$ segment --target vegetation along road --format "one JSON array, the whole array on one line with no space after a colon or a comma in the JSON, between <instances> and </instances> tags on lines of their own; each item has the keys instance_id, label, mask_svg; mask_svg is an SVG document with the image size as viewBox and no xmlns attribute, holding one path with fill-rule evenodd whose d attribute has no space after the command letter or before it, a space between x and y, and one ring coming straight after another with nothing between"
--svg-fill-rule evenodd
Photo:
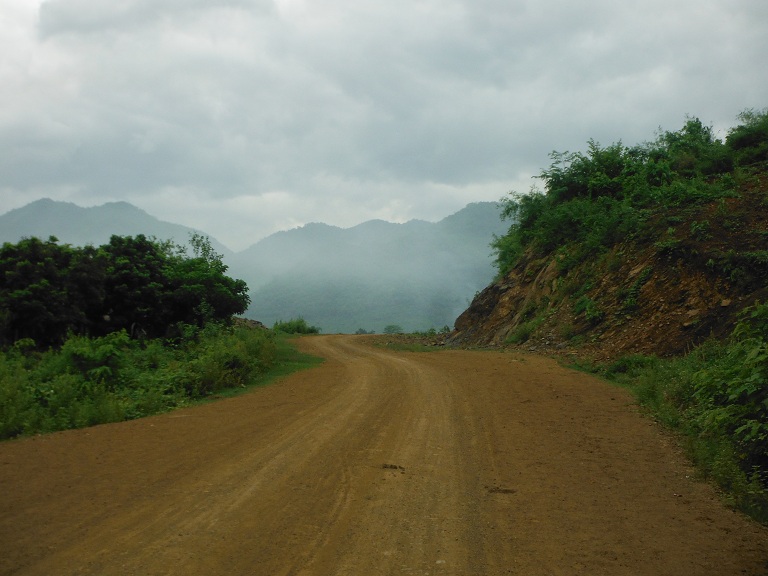
<instances>
[{"instance_id":1,"label":"vegetation along road","mask_svg":"<svg viewBox=\"0 0 768 576\"><path fill-rule=\"evenodd\" d=\"M374 575L378 574L527 575L736 575L768 573L768 530L725 507L711 486L697 481L674 442L638 412L628 394L593 377L563 368L550 359L513 353L447 350L433 353L401 352L371 345L371 337L325 336L300 339L302 349L327 358L323 364L242 396L145 419L0 443L0 575Z\"/></svg>"}]
</instances>

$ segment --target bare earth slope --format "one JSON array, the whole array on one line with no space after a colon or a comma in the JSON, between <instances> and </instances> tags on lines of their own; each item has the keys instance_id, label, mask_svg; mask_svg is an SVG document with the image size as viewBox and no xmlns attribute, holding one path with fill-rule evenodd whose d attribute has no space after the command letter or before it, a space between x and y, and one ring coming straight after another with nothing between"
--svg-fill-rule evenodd
<instances>
[{"instance_id":1,"label":"bare earth slope","mask_svg":"<svg viewBox=\"0 0 768 576\"><path fill-rule=\"evenodd\" d=\"M0 444L0 575L307 575L478 574L743 575L768 573L768 531L723 507L710 486L697 482L677 450L652 423L636 413L628 394L583 374L567 370L548 359L509 353L452 351L429 354L399 353L371 347L366 337L332 336L302 339L302 348L327 358L324 365L241 397L147 419Z\"/></svg>"}]
</instances>

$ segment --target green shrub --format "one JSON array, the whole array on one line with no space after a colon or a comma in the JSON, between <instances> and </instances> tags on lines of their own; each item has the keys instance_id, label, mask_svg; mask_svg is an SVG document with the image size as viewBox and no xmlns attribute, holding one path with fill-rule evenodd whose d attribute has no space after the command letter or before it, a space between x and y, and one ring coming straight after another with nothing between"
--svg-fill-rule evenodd
<instances>
[{"instance_id":1,"label":"green shrub","mask_svg":"<svg viewBox=\"0 0 768 576\"><path fill-rule=\"evenodd\" d=\"M746 471L755 470L768 488L768 337L768 323L764 322L768 314L768 305L758 305L751 309L734 330L731 340L717 363L706 366L694 375L694 398L699 407L696 422L702 433L727 437L733 439L738 457Z\"/></svg>"},{"instance_id":2,"label":"green shrub","mask_svg":"<svg viewBox=\"0 0 768 576\"><path fill-rule=\"evenodd\" d=\"M139 417L169 409L223 390L247 386L269 370L276 363L276 347L272 332L210 324L190 339L165 342L154 340L142 343L130 339L124 331L92 339L72 335L59 350L45 352L23 351L23 342L0 355L0 439L27 434L73 428Z\"/></svg>"},{"instance_id":3,"label":"green shrub","mask_svg":"<svg viewBox=\"0 0 768 576\"><path fill-rule=\"evenodd\" d=\"M596 324L600 322L604 319L605 313L601 310L596 302L586 296L581 296L574 305L574 313L577 315L583 314L586 320L591 324Z\"/></svg>"},{"instance_id":4,"label":"green shrub","mask_svg":"<svg viewBox=\"0 0 768 576\"><path fill-rule=\"evenodd\" d=\"M33 389L29 382L29 375L22 361L13 355L0 353L0 438L14 437L25 432L28 428L29 414L34 404Z\"/></svg>"},{"instance_id":5,"label":"green shrub","mask_svg":"<svg viewBox=\"0 0 768 576\"><path fill-rule=\"evenodd\" d=\"M320 333L321 329L315 326L308 325L304 318L299 317L295 319L291 319L288 321L277 321L273 326L273 331L289 334L315 334Z\"/></svg>"},{"instance_id":6,"label":"green shrub","mask_svg":"<svg viewBox=\"0 0 768 576\"><path fill-rule=\"evenodd\" d=\"M532 335L536 330L544 321L546 318L543 314L525 322L520 323L511 333L507 338L507 343L516 344L522 344L529 340Z\"/></svg>"},{"instance_id":7,"label":"green shrub","mask_svg":"<svg viewBox=\"0 0 768 576\"><path fill-rule=\"evenodd\" d=\"M623 299L622 308L625 312L629 312L638 308L639 304L639 298L640 292L643 286L649 279L653 272L652 267L647 267L642 270L637 278L631 286L627 289Z\"/></svg>"},{"instance_id":8,"label":"green shrub","mask_svg":"<svg viewBox=\"0 0 768 576\"><path fill-rule=\"evenodd\" d=\"M741 124L730 131L725 141L735 152L736 160L739 165L748 165L768 161L768 108L761 111L746 110L739 115Z\"/></svg>"},{"instance_id":9,"label":"green shrub","mask_svg":"<svg viewBox=\"0 0 768 576\"><path fill-rule=\"evenodd\" d=\"M661 214L669 207L692 207L733 195L737 183L736 164L768 159L768 112L747 111L741 115L742 125L731 131L725 143L715 138L713 130L696 118L688 118L680 131L662 133L656 141L628 148L619 143L604 147L592 140L588 141L586 153L552 152L552 164L538 176L544 184L544 192L534 187L529 194L512 193L500 201L503 217L512 221L508 233L495 238L492 244L499 273L503 275L513 268L528 248L542 255L567 247L569 258L562 263L570 270L580 260L610 248L641 231L643 222L652 214ZM709 238L709 223L700 222L691 231L696 238ZM662 252L672 253L676 247L674 239L658 246Z\"/></svg>"}]
</instances>

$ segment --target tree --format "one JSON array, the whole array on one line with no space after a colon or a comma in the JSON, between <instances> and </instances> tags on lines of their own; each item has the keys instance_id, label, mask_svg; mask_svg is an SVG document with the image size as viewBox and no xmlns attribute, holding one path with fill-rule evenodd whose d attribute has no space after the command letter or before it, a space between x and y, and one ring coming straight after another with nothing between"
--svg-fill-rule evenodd
<instances>
[{"instance_id":1,"label":"tree","mask_svg":"<svg viewBox=\"0 0 768 576\"><path fill-rule=\"evenodd\" d=\"M403 329L400 325L394 324L390 324L384 327L384 334L401 334L403 333Z\"/></svg>"},{"instance_id":2,"label":"tree","mask_svg":"<svg viewBox=\"0 0 768 576\"><path fill-rule=\"evenodd\" d=\"M684 178L692 178L728 172L733 168L733 159L728 147L715 137L712 127L704 125L700 119L689 117L681 130L674 132L664 132L657 143L665 152L671 167L675 172Z\"/></svg>"},{"instance_id":3,"label":"tree","mask_svg":"<svg viewBox=\"0 0 768 576\"><path fill-rule=\"evenodd\" d=\"M207 238L197 235L192 240L194 257L186 257L183 248L139 235L135 237L112 236L109 243L98 248L88 246L81 248L58 244L54 236L44 242L36 238L24 239L17 244L5 243L0 249L0 345L6 345L23 338L33 339L40 346L60 345L69 334L100 336L122 330L134 337L164 337L177 324L193 324L201 327L211 321L224 321L246 310L250 302L246 282L226 276L221 256L213 251Z\"/></svg>"},{"instance_id":4,"label":"tree","mask_svg":"<svg viewBox=\"0 0 768 576\"><path fill-rule=\"evenodd\" d=\"M54 236L44 242L37 238L26 238L15 244L5 243L0 250L0 318L2 322L1 340L7 343L23 338L30 338L45 346L62 342L73 325L81 329L88 325L88 312L83 299L79 298L79 278L71 269L82 270L86 263L79 257L77 250L68 245L60 245Z\"/></svg>"},{"instance_id":5,"label":"tree","mask_svg":"<svg viewBox=\"0 0 768 576\"><path fill-rule=\"evenodd\" d=\"M736 154L738 164L745 165L768 161L768 108L761 111L751 110L746 110L739 115L741 124L731 130L726 138L726 142Z\"/></svg>"},{"instance_id":6,"label":"tree","mask_svg":"<svg viewBox=\"0 0 768 576\"><path fill-rule=\"evenodd\" d=\"M107 268L105 280L104 318L103 333L124 329L132 336L144 335L154 337L163 335L172 320L172 312L167 306L168 270L168 257L159 243L140 234L134 237L124 237L113 235L108 244L102 247L102 251L107 261Z\"/></svg>"},{"instance_id":7,"label":"tree","mask_svg":"<svg viewBox=\"0 0 768 576\"><path fill-rule=\"evenodd\" d=\"M233 315L244 313L250 303L247 284L243 281L226 276L227 267L223 262L222 256L214 251L208 238L195 233L191 235L190 241L193 251L193 258L178 256L171 259L169 269L170 290L168 306L173 310L174 321L201 326L209 321L219 321L227 319Z\"/></svg>"}]
</instances>

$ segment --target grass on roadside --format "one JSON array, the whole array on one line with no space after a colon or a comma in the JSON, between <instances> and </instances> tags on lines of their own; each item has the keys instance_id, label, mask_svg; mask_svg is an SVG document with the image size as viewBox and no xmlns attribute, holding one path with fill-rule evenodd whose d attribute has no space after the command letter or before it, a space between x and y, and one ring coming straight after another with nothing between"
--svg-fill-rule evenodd
<instances>
[{"instance_id":1,"label":"grass on roadside","mask_svg":"<svg viewBox=\"0 0 768 576\"><path fill-rule=\"evenodd\" d=\"M683 358L665 359L636 355L624 357L609 365L584 367L632 390L642 407L661 424L679 434L682 442L692 460L704 477L716 481L729 503L763 523L768 525L768 321L768 305L757 305L747 310L727 342L707 342Z\"/></svg>"},{"instance_id":2,"label":"grass on roadside","mask_svg":"<svg viewBox=\"0 0 768 576\"><path fill-rule=\"evenodd\" d=\"M223 390L216 395L213 399L237 396L256 387L269 385L293 373L312 368L324 362L323 358L304 353L298 350L293 341L299 336L280 333L275 335L275 362L268 371L257 375L251 383L244 388Z\"/></svg>"},{"instance_id":3,"label":"grass on roadside","mask_svg":"<svg viewBox=\"0 0 768 576\"><path fill-rule=\"evenodd\" d=\"M152 340L141 342L132 339L123 331L98 338L71 336L60 349L39 351L31 341L20 340L10 349L0 352L0 439L4 439L133 419L164 412L210 399L236 395L256 386L264 385L293 372L315 365L321 360L299 352L286 335L239 326L212 325L202 329L191 329L183 338L173 341Z\"/></svg>"}]
</instances>

